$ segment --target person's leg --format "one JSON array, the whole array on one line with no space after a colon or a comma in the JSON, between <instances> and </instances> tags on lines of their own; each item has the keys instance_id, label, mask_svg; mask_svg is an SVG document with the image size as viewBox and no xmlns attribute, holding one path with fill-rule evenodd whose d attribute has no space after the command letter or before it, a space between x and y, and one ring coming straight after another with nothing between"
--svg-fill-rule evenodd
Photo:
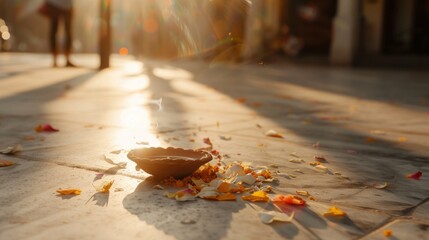
<instances>
[{"instance_id":1,"label":"person's leg","mask_svg":"<svg viewBox=\"0 0 429 240\"><path fill-rule=\"evenodd\" d=\"M50 36L49 41L50 39L50 45L51 53L53 57L53 67L57 67L57 57L58 53L57 46L57 40L56 35L57 37L58 26L59 18L57 14L51 14L50 19Z\"/></svg>"},{"instance_id":2,"label":"person's leg","mask_svg":"<svg viewBox=\"0 0 429 240\"><path fill-rule=\"evenodd\" d=\"M65 30L66 40L65 52L66 62L66 66L70 67L74 67L75 65L71 63L70 58L71 51L72 47L72 11L70 10L71 11L67 11L64 15Z\"/></svg>"}]
</instances>

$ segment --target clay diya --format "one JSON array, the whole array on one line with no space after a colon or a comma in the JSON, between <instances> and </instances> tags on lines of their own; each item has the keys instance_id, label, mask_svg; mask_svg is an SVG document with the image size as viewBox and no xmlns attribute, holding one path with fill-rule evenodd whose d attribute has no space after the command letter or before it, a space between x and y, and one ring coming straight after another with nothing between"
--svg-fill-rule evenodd
<instances>
[{"instance_id":1,"label":"clay diya","mask_svg":"<svg viewBox=\"0 0 429 240\"><path fill-rule=\"evenodd\" d=\"M175 178L183 178L190 175L202 165L212 160L212 155L203 151L168 147L170 148L144 148L134 149L129 152L127 156L130 160L134 161L137 165L135 170L141 169L157 178L166 178L171 176Z\"/></svg>"}]
</instances>

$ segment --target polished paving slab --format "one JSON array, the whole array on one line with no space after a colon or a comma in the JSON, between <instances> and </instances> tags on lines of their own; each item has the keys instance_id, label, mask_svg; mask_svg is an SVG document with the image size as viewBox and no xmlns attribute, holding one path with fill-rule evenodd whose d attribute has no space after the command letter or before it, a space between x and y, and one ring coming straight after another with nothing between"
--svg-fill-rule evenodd
<instances>
[{"instance_id":1,"label":"polished paving slab","mask_svg":"<svg viewBox=\"0 0 429 240\"><path fill-rule=\"evenodd\" d=\"M111 69L97 71L97 57L93 55L74 55L78 68L51 68L49 55L2 53L0 57L0 149L19 144L24 148L16 156L0 155L0 159L15 162L13 166L0 168L0 239L278 239L428 239L429 212L429 72L424 71L347 69L297 65L284 63L233 65L183 61L136 61L130 58L114 56ZM232 202L203 201L179 203L164 197L162 191L150 188L150 175L135 170L135 165L122 154L117 159L128 163L126 168L118 169L103 160L104 154L114 150L148 146L199 148L205 146L202 139L207 137L211 139L216 150L229 156L224 162L243 161L258 165L276 164L279 171L295 177L279 177L279 182L273 185L275 193L287 194L306 189L317 199L309 202L305 209L292 209L297 213L292 223L264 224L256 217L259 210L269 208L267 204L253 204L239 200ZM115 180L110 194L98 194L92 182L99 172L106 172L104 178ZM329 161L325 164L332 172L339 172L347 178L321 172L309 165L315 155L323 155ZM347 212L347 217L340 220L323 217L323 213L333 204ZM81 188L81 195L69 198L55 196L57 188ZM35 133L35 125L49 123L61 131L52 133ZM271 129L283 134L283 139L267 137L264 133ZM404 176L417 171L424 173L420 180L409 179ZM306 163L289 162L292 153L300 156ZM376 189L372 185L388 182L386 189ZM389 238L382 234L387 229L394 234Z\"/></svg>"}]
</instances>

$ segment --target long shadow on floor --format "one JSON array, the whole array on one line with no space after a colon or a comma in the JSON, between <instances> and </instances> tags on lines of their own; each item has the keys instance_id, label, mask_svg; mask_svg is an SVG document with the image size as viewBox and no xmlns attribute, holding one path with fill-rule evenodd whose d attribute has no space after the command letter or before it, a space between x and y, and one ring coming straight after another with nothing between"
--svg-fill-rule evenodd
<instances>
[{"instance_id":1,"label":"long shadow on floor","mask_svg":"<svg viewBox=\"0 0 429 240\"><path fill-rule=\"evenodd\" d=\"M366 79L364 84L359 85L359 78L369 73L355 75L354 71L329 69L323 70L326 81L322 81L317 73L312 74L305 72L310 70L294 70L293 74L289 74L288 69L276 68L274 76L271 69L267 70L263 67L215 66L176 61L165 63L165 65L184 69L196 76L195 81L208 86L234 99L245 97L249 100L263 100L261 108L250 105L243 105L250 108L260 116L277 124L303 139L306 143L295 143L310 148L316 141L321 143L318 152L328 155L340 156L341 160L336 162L337 166L355 173L358 180L355 186L367 187L368 181L395 181L393 185L386 191L397 195L399 199L406 199L409 208L428 198L429 190L422 185L404 178L408 172L398 172L397 166L411 166L415 169L420 169L427 166L429 158L402 147L396 142L385 140L369 134L365 131L357 131L346 127L343 121L336 121L320 118L319 111L329 109L329 105L318 108L318 96L312 96L313 101L305 100L298 97L291 99L277 97L279 89L272 88L270 84L264 85L263 81L267 81L307 87L327 92L335 93L362 99L374 100L384 103L388 103L392 100L389 94L378 94L384 86L389 85L391 73L375 72L376 84L371 85L371 79ZM398 103L411 104L420 107L420 102L408 101L414 92L422 97L423 90L420 88L428 84L418 80L404 88L398 82L407 81L408 73L399 74L395 72L398 76L390 88L389 93L396 94L404 90L398 99ZM288 118L288 114L272 115L277 109L287 109L293 113L297 113L298 120ZM394 204L390 201L381 198L377 204L388 206ZM354 147L358 154L348 154L350 147ZM339 187L348 188L350 184L338 182ZM369 144L365 142L368 137L374 138L375 142ZM311 122L311 125L301 124L303 120ZM301 72L306 77L305 81L299 76ZM328 114L336 114L332 110L328 110ZM403 212L407 211L408 207L404 207ZM384 128L381 122L379 128ZM368 208L372 206L361 206ZM330 78L335 78L331 82ZM421 146L417 146L423 151Z\"/></svg>"},{"instance_id":2,"label":"long shadow on floor","mask_svg":"<svg viewBox=\"0 0 429 240\"><path fill-rule=\"evenodd\" d=\"M149 178L138 185L134 192L126 196L123 201L123 205L130 213L139 217L139 219L151 225L164 232L165 234L174 236L177 240L200 239L209 239L218 240L225 236L230 227L230 223L232 219L232 215L244 207L243 203L239 201L235 202L219 202L199 200L198 201L180 202L167 198L163 195L163 191L152 189L154 184L153 179ZM175 191L175 189L170 189L170 191Z\"/></svg>"}]
</instances>

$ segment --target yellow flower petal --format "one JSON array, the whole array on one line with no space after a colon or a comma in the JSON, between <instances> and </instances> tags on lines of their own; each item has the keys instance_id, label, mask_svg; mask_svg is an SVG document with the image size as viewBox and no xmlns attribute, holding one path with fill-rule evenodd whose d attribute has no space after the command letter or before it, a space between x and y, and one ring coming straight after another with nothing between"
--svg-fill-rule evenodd
<instances>
[{"instance_id":1,"label":"yellow flower petal","mask_svg":"<svg viewBox=\"0 0 429 240\"><path fill-rule=\"evenodd\" d=\"M268 202L269 200L269 198L266 192L260 190L255 192L250 195L244 196L242 196L242 199L245 200L253 202Z\"/></svg>"},{"instance_id":2,"label":"yellow flower petal","mask_svg":"<svg viewBox=\"0 0 429 240\"><path fill-rule=\"evenodd\" d=\"M340 209L335 206L332 206L332 207L328 209L328 211L323 214L324 216L329 217L342 217L346 215L346 213Z\"/></svg>"}]
</instances>

